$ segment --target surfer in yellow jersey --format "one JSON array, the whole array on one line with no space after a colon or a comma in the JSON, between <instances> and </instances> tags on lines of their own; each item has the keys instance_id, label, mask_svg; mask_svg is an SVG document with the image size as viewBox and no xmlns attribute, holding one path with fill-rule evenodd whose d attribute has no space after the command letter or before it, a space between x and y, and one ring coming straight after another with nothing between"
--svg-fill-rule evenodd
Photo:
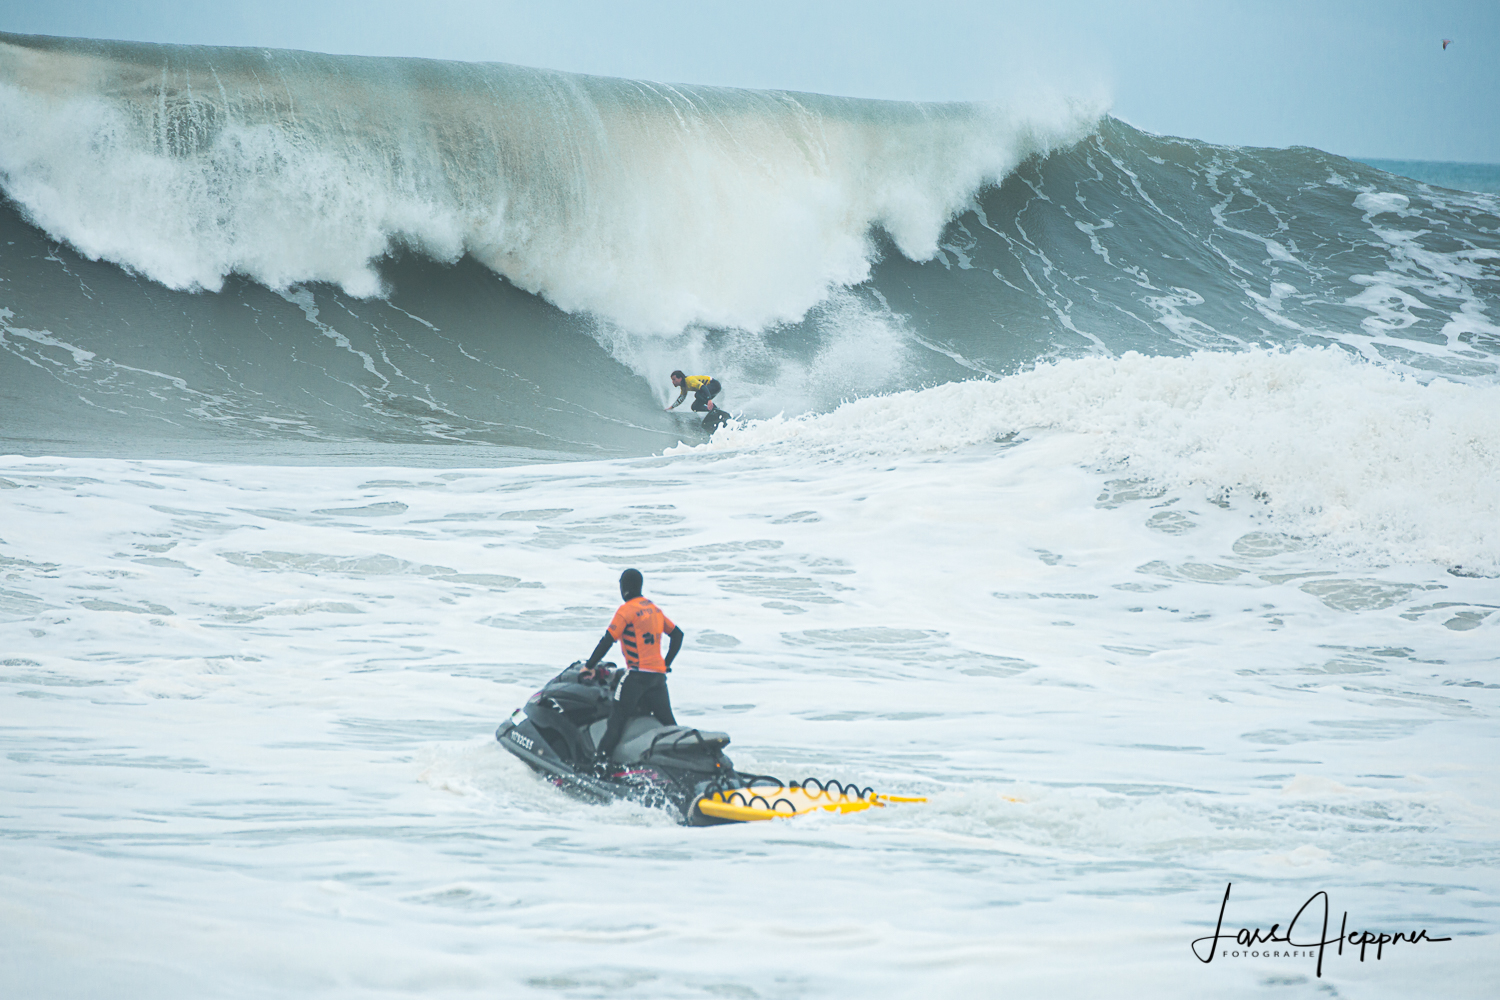
<instances>
[{"instance_id":1,"label":"surfer in yellow jersey","mask_svg":"<svg viewBox=\"0 0 1500 1000\"><path fill-rule=\"evenodd\" d=\"M713 399L722 389L720 382L712 376L686 376L680 369L671 373L671 384L680 390L678 399L668 407L668 411L673 410L685 400L689 391L694 391L694 400L689 409L707 414L702 422L705 429L711 432L726 420L730 419L730 415L715 406Z\"/></svg>"}]
</instances>

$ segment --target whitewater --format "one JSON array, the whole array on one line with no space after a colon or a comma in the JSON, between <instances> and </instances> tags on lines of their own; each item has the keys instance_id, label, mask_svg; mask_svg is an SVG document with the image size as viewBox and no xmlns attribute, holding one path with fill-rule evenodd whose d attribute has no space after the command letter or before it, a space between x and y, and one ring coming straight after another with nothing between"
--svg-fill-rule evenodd
<instances>
[{"instance_id":1,"label":"whitewater","mask_svg":"<svg viewBox=\"0 0 1500 1000\"><path fill-rule=\"evenodd\" d=\"M8 996L901 997L956 995L1488 996L1496 974L1500 579L1500 196L1418 183L1317 150L1227 147L1140 132L1084 98L927 105L604 79L509 66L0 35L0 743L0 986ZM493 740L495 725L599 638L627 566L688 635L670 683L679 720L732 734L728 753L743 771L855 780L926 804L696 830L642 806L583 804L541 781ZM1326 891L1330 929L1428 934L1360 957L1357 947L1192 948L1207 935L1286 923ZM719 375L736 421L710 438L669 402L672 368Z\"/></svg>"}]
</instances>

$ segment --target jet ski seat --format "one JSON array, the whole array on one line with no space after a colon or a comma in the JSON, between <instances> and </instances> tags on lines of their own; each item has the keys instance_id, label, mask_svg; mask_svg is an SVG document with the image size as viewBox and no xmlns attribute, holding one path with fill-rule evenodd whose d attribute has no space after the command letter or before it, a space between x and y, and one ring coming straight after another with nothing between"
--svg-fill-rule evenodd
<instances>
[{"instance_id":1,"label":"jet ski seat","mask_svg":"<svg viewBox=\"0 0 1500 1000\"><path fill-rule=\"evenodd\" d=\"M642 764L653 756L668 755L675 757L721 750L731 742L728 734L721 732L703 731L684 726L664 726L648 715L629 719L621 739L611 754L611 760L620 764ZM597 747L607 728L607 720L600 719L588 728L593 745Z\"/></svg>"}]
</instances>

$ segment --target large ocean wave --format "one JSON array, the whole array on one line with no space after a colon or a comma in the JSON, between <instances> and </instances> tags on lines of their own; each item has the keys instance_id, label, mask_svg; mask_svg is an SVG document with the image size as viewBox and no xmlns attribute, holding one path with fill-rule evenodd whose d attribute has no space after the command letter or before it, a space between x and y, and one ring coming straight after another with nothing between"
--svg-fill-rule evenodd
<instances>
[{"instance_id":1,"label":"large ocean wave","mask_svg":"<svg viewBox=\"0 0 1500 1000\"><path fill-rule=\"evenodd\" d=\"M1316 150L1227 147L1143 133L1078 100L922 105L608 80L506 66L4 36L0 40L0 214L5 285L0 285L0 382L12 404L3 435L24 449L89 453L121 441L142 454L219 454L218 449L363 459L383 450L471 444L503 457L648 453L697 436L696 425L662 411L674 367L719 375L729 411L752 418L830 411L847 399L1020 371L1052 358L1331 346L1417 380L1493 381L1500 370L1500 198L1427 186Z\"/></svg>"},{"instance_id":2,"label":"large ocean wave","mask_svg":"<svg viewBox=\"0 0 1500 1000\"><path fill-rule=\"evenodd\" d=\"M1052 108L900 103L617 80L491 64L327 56L302 52L128 44L2 36L0 168L7 192L40 227L89 256L119 263L174 289L219 289L232 272L278 289L305 282L328 282L360 298L385 291L376 263L399 245L449 263L466 254L567 311L585 311L635 330L673 333L693 323L753 328L799 319L832 289L868 279L877 226L911 259L930 259L946 223L981 186L999 181L1027 157L1075 142L1093 128L1101 109L1066 101Z\"/></svg>"}]
</instances>

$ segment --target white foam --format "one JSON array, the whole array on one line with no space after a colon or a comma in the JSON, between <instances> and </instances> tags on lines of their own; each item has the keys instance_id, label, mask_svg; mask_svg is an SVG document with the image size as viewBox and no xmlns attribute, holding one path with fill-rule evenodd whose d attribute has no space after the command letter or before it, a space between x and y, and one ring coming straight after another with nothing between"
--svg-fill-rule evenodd
<instances>
[{"instance_id":1,"label":"white foam","mask_svg":"<svg viewBox=\"0 0 1500 1000\"><path fill-rule=\"evenodd\" d=\"M1435 249L1426 238L1432 230L1412 227L1411 218L1419 225L1428 221L1419 210L1411 209L1409 197L1389 192L1364 191L1355 198L1354 205L1365 212L1364 220L1388 256L1388 267L1373 273L1351 275L1349 280L1365 289L1345 301L1370 313L1361 323L1364 333L1399 352L1436 355L1454 351L1471 360L1477 358L1473 345L1476 338L1500 338L1500 328L1486 312L1489 307L1481 288L1491 279L1500 251L1465 243L1454 249ZM1441 332L1448 342L1441 346L1424 343L1420 338L1400 337L1400 333L1419 324L1422 312L1447 307L1450 311ZM1445 228L1445 224L1433 224L1431 229ZM1345 342L1354 343L1354 338L1341 337ZM1393 214L1397 220L1381 218Z\"/></svg>"},{"instance_id":2,"label":"white foam","mask_svg":"<svg viewBox=\"0 0 1500 1000\"><path fill-rule=\"evenodd\" d=\"M1407 196L1392 192L1382 192L1366 191L1355 197L1354 205L1366 213L1367 220L1381 214L1395 214L1399 216L1405 216L1411 200Z\"/></svg>"},{"instance_id":3,"label":"white foam","mask_svg":"<svg viewBox=\"0 0 1500 1000\"><path fill-rule=\"evenodd\" d=\"M38 996L65 961L79 992L96 995L154 969L154 995L202 995L202 984L233 982L241 992L360 997L373 993L682 995L768 992L763 968L735 965L748 949L775 955L781 979L806 996L981 994L997 973L1046 987L1089 926L1090 953L1133 961L1137 994L1192 970L1188 942L1211 929L1226 882L1235 882L1237 922L1284 920L1316 888L1369 922L1494 931L1470 903L1497 883L1491 665L1498 581L1455 578L1432 566L1376 573L1395 600L1329 603L1298 584L1353 576L1348 561L1276 534L1255 502L1218 506L1085 469L1095 434L1051 429L1009 448L984 443L961 452L694 451L642 460L469 470L259 468L103 459L0 459L4 625L0 862L0 968ZM627 564L689 635L670 682L678 718L732 733L735 762L790 778L818 775L930 796L927 804L732 828L682 829L654 810L573 801L501 749L492 729L562 664L592 649ZM1193 394L1193 358L1155 376L1162 420ZM1480 976L1494 950L1442 951L1447 976ZM1081 997L1107 994L1121 976L1113 959L1103 980L1071 980ZM1383 983L1404 984L1405 954L1378 969ZM1073 382L1080 407L1110 382ZM380 509L380 519L320 514Z\"/></svg>"},{"instance_id":4,"label":"white foam","mask_svg":"<svg viewBox=\"0 0 1500 1000\"><path fill-rule=\"evenodd\" d=\"M772 335L736 330L710 332L695 327L674 338L635 333L613 325L598 325L595 338L614 356L652 386L665 405L676 401L677 391L671 387L666 374L674 370L718 377L725 391L715 402L731 413L803 413L829 406L837 401L895 389L910 378L909 355L914 339L903 318L848 291L836 291L820 305L794 345L772 340Z\"/></svg>"},{"instance_id":5,"label":"white foam","mask_svg":"<svg viewBox=\"0 0 1500 1000\"><path fill-rule=\"evenodd\" d=\"M974 381L853 401L830 414L752 421L720 431L704 450L752 449L790 455L891 456L947 451L1040 427L1078 434L1085 461L1103 466L1119 466L1172 488L1198 486L1209 494L1237 492L1261 498L1286 530L1320 536L1334 544L1388 558L1500 573L1500 450L1486 429L1500 427L1500 387L1408 379L1334 349L1301 348L1286 352L1252 349L1237 353L1198 353L1181 358L1126 356L1058 361L1000 380Z\"/></svg>"}]
</instances>

